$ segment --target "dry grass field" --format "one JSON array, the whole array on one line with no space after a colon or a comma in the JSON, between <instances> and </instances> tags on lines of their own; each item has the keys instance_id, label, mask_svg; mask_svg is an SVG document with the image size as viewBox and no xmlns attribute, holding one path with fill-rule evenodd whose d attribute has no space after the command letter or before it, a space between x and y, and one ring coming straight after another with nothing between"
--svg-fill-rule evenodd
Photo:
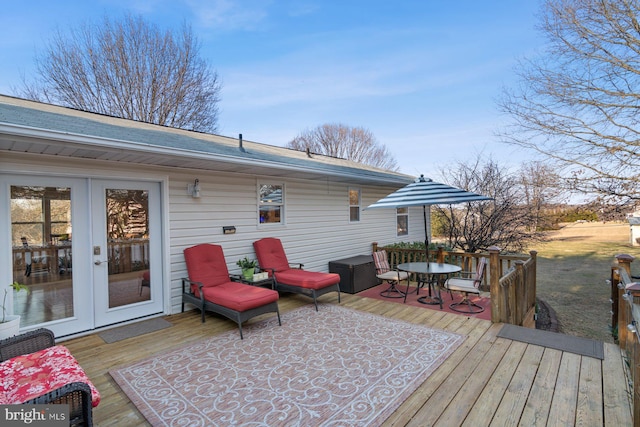
<instances>
[{"instance_id":1,"label":"dry grass field","mask_svg":"<svg viewBox=\"0 0 640 427\"><path fill-rule=\"evenodd\" d=\"M577 223L567 225L560 230L549 234L550 240L530 248L538 252L537 287L538 298L545 301L556 313L560 326L560 332L567 334L600 340L606 342L614 342L609 327L611 321L610 289L605 282L610 276L610 269L616 254L627 253L637 258L632 264L632 274L640 276L640 247L632 247L630 243L629 227L628 223Z\"/></svg>"}]
</instances>

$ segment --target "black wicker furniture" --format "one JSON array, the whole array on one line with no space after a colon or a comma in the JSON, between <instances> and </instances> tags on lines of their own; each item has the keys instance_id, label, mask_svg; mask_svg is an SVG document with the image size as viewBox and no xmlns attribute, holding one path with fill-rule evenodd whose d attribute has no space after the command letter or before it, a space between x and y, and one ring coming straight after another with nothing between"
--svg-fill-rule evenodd
<instances>
[{"instance_id":1,"label":"black wicker furniture","mask_svg":"<svg viewBox=\"0 0 640 427\"><path fill-rule=\"evenodd\" d=\"M90 385L84 382L71 382L60 387L49 391L21 403L30 404L67 404L69 408L70 426L92 426L92 391ZM42 328L5 339L0 341L0 362L11 363L10 359L20 356L32 354L55 346L55 338L53 332L47 329ZM7 378L1 379L8 382Z\"/></svg>"}]
</instances>

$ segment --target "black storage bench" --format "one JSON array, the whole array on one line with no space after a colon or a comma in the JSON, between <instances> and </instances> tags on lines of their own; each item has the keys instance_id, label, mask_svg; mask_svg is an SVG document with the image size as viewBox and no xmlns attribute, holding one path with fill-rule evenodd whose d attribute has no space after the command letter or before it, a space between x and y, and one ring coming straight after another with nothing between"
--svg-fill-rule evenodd
<instances>
[{"instance_id":1,"label":"black storage bench","mask_svg":"<svg viewBox=\"0 0 640 427\"><path fill-rule=\"evenodd\" d=\"M340 274L340 291L352 294L356 293L374 286L378 285L375 266L372 255L361 255L329 262L329 272Z\"/></svg>"}]
</instances>

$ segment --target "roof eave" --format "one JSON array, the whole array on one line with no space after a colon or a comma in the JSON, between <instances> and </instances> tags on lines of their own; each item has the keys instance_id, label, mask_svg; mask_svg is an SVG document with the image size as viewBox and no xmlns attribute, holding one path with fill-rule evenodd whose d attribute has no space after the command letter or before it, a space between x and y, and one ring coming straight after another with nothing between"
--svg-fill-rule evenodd
<instances>
[{"instance_id":1,"label":"roof eave","mask_svg":"<svg viewBox=\"0 0 640 427\"><path fill-rule=\"evenodd\" d=\"M226 170L239 172L246 171L249 166L256 171L256 167L264 173L286 171L310 177L324 177L353 182L387 186L405 185L413 180L411 176L393 173L376 172L364 169L341 167L339 172L311 162L302 166L261 159L259 163L254 159L242 157L243 153L239 148L237 156L211 153L173 147L165 147L144 143L50 130L6 123L0 123L0 150L19 152L33 152L44 154L44 147L30 149L27 145L36 143L50 147L64 145L69 153L69 143L81 149L91 150L91 157L67 154L66 157L96 158L109 157L110 153L118 152L122 157L122 153L141 154L145 161L135 162L135 155L127 163L207 170L220 170L220 164L227 165ZM11 138L11 144L6 143Z\"/></svg>"}]
</instances>

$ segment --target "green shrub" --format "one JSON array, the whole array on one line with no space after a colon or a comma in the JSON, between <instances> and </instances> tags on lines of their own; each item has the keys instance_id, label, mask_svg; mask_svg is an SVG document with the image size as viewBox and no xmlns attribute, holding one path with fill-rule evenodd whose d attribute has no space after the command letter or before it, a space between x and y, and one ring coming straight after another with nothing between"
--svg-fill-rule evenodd
<instances>
[{"instance_id":1,"label":"green shrub","mask_svg":"<svg viewBox=\"0 0 640 427\"><path fill-rule=\"evenodd\" d=\"M390 248L411 249L418 249L425 250L425 243L421 241L415 241L413 242L400 242L387 245L385 246ZM437 242L430 242L429 247L429 251L437 251L439 247L443 247L445 251L450 251L453 249L447 245L443 243Z\"/></svg>"}]
</instances>

